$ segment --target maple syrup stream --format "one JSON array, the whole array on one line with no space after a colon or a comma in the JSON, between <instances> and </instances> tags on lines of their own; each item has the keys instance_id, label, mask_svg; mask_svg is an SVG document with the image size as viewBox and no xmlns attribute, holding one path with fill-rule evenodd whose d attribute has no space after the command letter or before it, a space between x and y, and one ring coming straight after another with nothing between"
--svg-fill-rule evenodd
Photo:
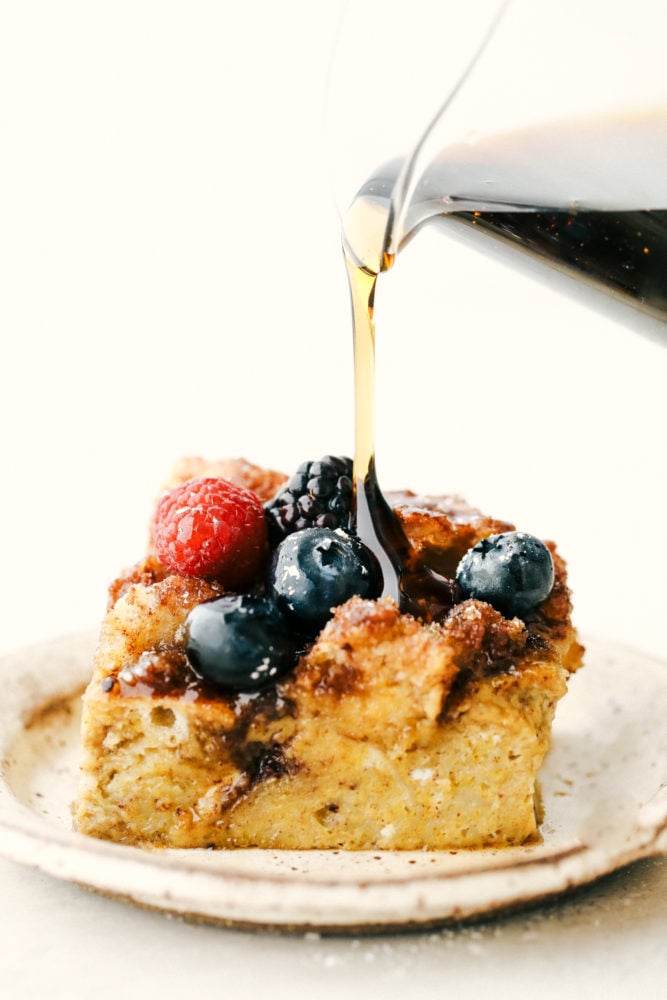
<instances>
[{"instance_id":1,"label":"maple syrup stream","mask_svg":"<svg viewBox=\"0 0 667 1000\"><path fill-rule=\"evenodd\" d=\"M378 274L359 265L346 247L345 257L350 287L353 319L355 400L354 507L353 520L356 533L377 558L383 577L382 596L393 598L403 613L410 613L427 621L438 621L446 616L456 601L457 585L429 568L416 558L399 520L382 494L376 474L374 449L375 387L375 344L374 301ZM393 257L384 253L382 260L382 270L387 270L393 264Z\"/></svg>"}]
</instances>

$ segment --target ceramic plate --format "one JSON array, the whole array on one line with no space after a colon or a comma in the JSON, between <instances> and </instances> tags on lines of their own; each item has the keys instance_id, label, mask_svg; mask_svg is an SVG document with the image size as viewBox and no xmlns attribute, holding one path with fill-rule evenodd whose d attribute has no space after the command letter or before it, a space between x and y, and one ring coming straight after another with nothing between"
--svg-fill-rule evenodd
<instances>
[{"instance_id":1,"label":"ceramic plate","mask_svg":"<svg viewBox=\"0 0 667 1000\"><path fill-rule=\"evenodd\" d=\"M667 850L667 733L667 665L636 652L597 641L588 641L587 667L572 679L570 692L558 708L552 748L541 779L545 811L542 844L524 848L467 852L416 852L150 851L89 839L71 831L70 804L75 793L80 693L90 672L93 643L91 636L76 636L26 649L0 661L3 695L0 708L0 852L12 860L140 905L226 925L324 931L365 931L435 925L470 918L540 900L591 881L634 860Z\"/></svg>"}]
</instances>

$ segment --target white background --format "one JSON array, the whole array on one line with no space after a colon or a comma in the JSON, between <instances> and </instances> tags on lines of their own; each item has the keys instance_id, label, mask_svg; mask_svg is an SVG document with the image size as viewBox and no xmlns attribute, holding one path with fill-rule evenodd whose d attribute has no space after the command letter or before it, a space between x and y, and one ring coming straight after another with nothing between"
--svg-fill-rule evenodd
<instances>
[{"instance_id":1,"label":"white background","mask_svg":"<svg viewBox=\"0 0 667 1000\"><path fill-rule=\"evenodd\" d=\"M352 362L348 296L329 167L332 155L324 124L329 63L342 4L289 0L236 4L163 0L25 0L0 3L0 420L2 452L0 494L0 651L95 625L104 611L106 585L122 566L141 556L153 498L174 461L184 454L239 455L289 471L304 458L353 449ZM412 244L382 284L377 302L379 353L378 467L384 486L464 493L482 508L559 542L570 566L581 628L664 655L665 544L665 395L667 351L485 258L426 233ZM575 906L468 933L371 943L265 940L175 924L98 899L3 862L3 893L11 918L3 967L22 996L43 996L47 979L58 996L145 995L149 988L171 996L198 983L217 996L229 969L256 995L292 996L295 981L327 994L439 995L455 978L458 996L507 996L519 980L545 997L555 976L575 996L630 996L639 968L645 985L661 981L664 867L646 865L606 883ZM411 61L407 57L370 96L399 94ZM68 970L81 967L80 993ZM387 18L405 10L388 2ZM257 963L258 942L268 960Z\"/></svg>"},{"instance_id":2,"label":"white background","mask_svg":"<svg viewBox=\"0 0 667 1000\"><path fill-rule=\"evenodd\" d=\"M242 456L289 471L302 459L353 448L352 369L348 295L329 163L356 156L355 144L332 146L324 122L329 69L342 3L257 3L25 2L0 6L1 196L0 320L4 345L0 395L2 572L0 649L98 622L108 579L141 555L153 497L178 456ZM667 352L499 265L428 233L415 241L380 287L377 303L379 364L378 465L384 486L460 492L487 511L559 542L569 561L581 627L662 653L665 547L665 380ZM386 138L387 103L411 73L408 55L381 104ZM357 116L374 136L371 101Z\"/></svg>"}]
</instances>

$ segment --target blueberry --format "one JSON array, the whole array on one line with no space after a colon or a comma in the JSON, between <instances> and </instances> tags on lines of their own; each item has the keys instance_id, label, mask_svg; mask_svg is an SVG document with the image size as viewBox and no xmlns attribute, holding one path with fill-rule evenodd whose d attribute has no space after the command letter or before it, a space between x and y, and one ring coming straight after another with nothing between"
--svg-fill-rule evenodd
<instances>
[{"instance_id":1,"label":"blueberry","mask_svg":"<svg viewBox=\"0 0 667 1000\"><path fill-rule=\"evenodd\" d=\"M287 673L295 664L303 644L288 626L275 604L270 599L249 595L221 597L195 606L188 615L185 622L187 655L194 668L208 680L237 691L254 691Z\"/></svg>"},{"instance_id":2,"label":"blueberry","mask_svg":"<svg viewBox=\"0 0 667 1000\"><path fill-rule=\"evenodd\" d=\"M277 548L272 564L269 580L270 589L279 608L302 628L316 634L331 616L332 609L355 595L363 597L375 597L379 591L380 573L375 558L359 539L340 530L331 530L325 527L315 527L290 534Z\"/></svg>"},{"instance_id":3,"label":"blueberry","mask_svg":"<svg viewBox=\"0 0 667 1000\"><path fill-rule=\"evenodd\" d=\"M507 532L486 537L467 552L460 561L457 571L457 581L465 596L488 602L507 617L520 616L538 605L550 594L554 583L554 569L552 557L546 546L534 536L521 532Z\"/></svg>"}]
</instances>

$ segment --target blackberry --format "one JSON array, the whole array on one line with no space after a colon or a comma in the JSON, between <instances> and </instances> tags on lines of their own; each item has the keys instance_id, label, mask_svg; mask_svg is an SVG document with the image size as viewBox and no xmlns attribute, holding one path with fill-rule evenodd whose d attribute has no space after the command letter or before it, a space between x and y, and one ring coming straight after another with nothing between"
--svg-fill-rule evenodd
<instances>
[{"instance_id":1,"label":"blackberry","mask_svg":"<svg viewBox=\"0 0 667 1000\"><path fill-rule=\"evenodd\" d=\"M353 489L352 484L352 462L350 458L327 455L317 461L304 461L274 499L264 505L270 539L275 546L293 532L309 528L326 528L331 530L348 527L352 510Z\"/></svg>"}]
</instances>

